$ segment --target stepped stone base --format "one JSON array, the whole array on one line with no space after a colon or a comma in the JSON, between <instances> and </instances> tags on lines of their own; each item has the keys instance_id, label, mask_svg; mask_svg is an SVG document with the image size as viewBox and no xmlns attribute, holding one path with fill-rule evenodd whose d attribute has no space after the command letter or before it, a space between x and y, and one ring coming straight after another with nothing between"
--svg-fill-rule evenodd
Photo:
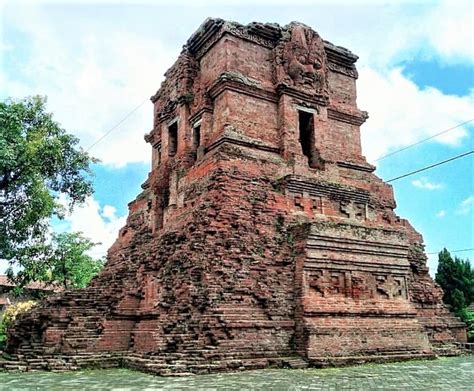
<instances>
[{"instance_id":1,"label":"stepped stone base","mask_svg":"<svg viewBox=\"0 0 474 391\"><path fill-rule=\"evenodd\" d=\"M298 356L286 357L241 359L222 359L214 361L199 359L193 360L171 354L165 360L122 352L98 354L94 353L85 353L74 355L43 355L37 358L25 357L21 355L4 357L0 357L0 370L25 372L30 371L49 371L56 372L87 369L98 369L125 368L163 376L183 376L199 374L272 368L304 369L311 367L321 368L360 365L371 363L383 363L425 359L435 359L442 356L446 357L473 354L474 350L470 347L451 345L434 349L435 353L423 354L415 352L392 352L392 354L373 354L365 356L329 357L314 357L309 361L305 360Z\"/></svg>"}]
</instances>

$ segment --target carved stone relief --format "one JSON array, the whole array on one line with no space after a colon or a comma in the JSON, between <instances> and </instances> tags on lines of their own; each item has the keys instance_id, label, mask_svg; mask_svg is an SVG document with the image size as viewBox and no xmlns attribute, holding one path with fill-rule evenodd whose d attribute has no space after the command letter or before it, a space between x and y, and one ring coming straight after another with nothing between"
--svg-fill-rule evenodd
<instances>
[{"instance_id":1,"label":"carved stone relief","mask_svg":"<svg viewBox=\"0 0 474 391\"><path fill-rule=\"evenodd\" d=\"M342 217L344 217L364 221L371 218L371 216L368 212L368 208L367 204L363 203L346 200L342 200L339 204L339 210Z\"/></svg>"},{"instance_id":2,"label":"carved stone relief","mask_svg":"<svg viewBox=\"0 0 474 391\"><path fill-rule=\"evenodd\" d=\"M376 280L376 291L378 295L389 299L393 299L398 297L402 297L406 298L406 291L403 277L395 277L391 275L377 275Z\"/></svg>"},{"instance_id":3,"label":"carved stone relief","mask_svg":"<svg viewBox=\"0 0 474 391\"><path fill-rule=\"evenodd\" d=\"M359 220L365 220L367 217L366 204L360 203L355 203L357 202L353 203L353 207L354 217Z\"/></svg>"},{"instance_id":4,"label":"carved stone relief","mask_svg":"<svg viewBox=\"0 0 474 391\"><path fill-rule=\"evenodd\" d=\"M312 203L311 205L313 213L323 213L322 206L322 197L311 197Z\"/></svg>"},{"instance_id":5,"label":"carved stone relief","mask_svg":"<svg viewBox=\"0 0 474 391\"><path fill-rule=\"evenodd\" d=\"M352 286L351 296L355 299L361 300L374 298L375 292L375 279L373 275L367 273L359 272L353 272L350 277L351 279L351 288Z\"/></svg>"},{"instance_id":6,"label":"carved stone relief","mask_svg":"<svg viewBox=\"0 0 474 391\"><path fill-rule=\"evenodd\" d=\"M303 197L300 195L296 195L294 198L294 204L296 208L300 210L304 210Z\"/></svg>"},{"instance_id":7,"label":"carved stone relief","mask_svg":"<svg viewBox=\"0 0 474 391\"><path fill-rule=\"evenodd\" d=\"M277 85L282 84L293 87L302 88L307 93L328 95L327 74L327 60L323 42L319 35L306 26L299 24L293 24L283 35L279 45L275 49L275 81Z\"/></svg>"},{"instance_id":8,"label":"carved stone relief","mask_svg":"<svg viewBox=\"0 0 474 391\"><path fill-rule=\"evenodd\" d=\"M334 271L319 271L310 274L309 279L309 286L317 292L319 296L324 297L331 295L336 295L345 294L345 279L344 272Z\"/></svg>"},{"instance_id":9,"label":"carved stone relief","mask_svg":"<svg viewBox=\"0 0 474 391\"><path fill-rule=\"evenodd\" d=\"M351 217L351 213L350 202L345 200L340 202L340 207L339 209L342 215L343 216L349 218Z\"/></svg>"},{"instance_id":10,"label":"carved stone relief","mask_svg":"<svg viewBox=\"0 0 474 391\"><path fill-rule=\"evenodd\" d=\"M319 270L308 272L308 285L319 297L327 297L335 295L343 295L358 300L383 299L387 299L391 300L399 298L407 298L405 276L396 276L389 274L373 274L369 272L353 271L341 271Z\"/></svg>"}]
</instances>

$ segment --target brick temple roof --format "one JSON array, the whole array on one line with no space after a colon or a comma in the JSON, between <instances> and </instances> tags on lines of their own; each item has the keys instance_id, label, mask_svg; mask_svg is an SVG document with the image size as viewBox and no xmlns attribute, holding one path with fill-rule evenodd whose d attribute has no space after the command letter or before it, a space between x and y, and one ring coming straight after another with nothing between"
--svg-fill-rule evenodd
<instances>
[{"instance_id":1,"label":"brick temple roof","mask_svg":"<svg viewBox=\"0 0 474 391\"><path fill-rule=\"evenodd\" d=\"M56 284L47 284L43 282L37 281L32 281L24 286L24 288L34 290L51 291L58 292L63 290L63 288ZM7 275L0 275L0 286L7 287L14 287L15 285L8 277Z\"/></svg>"},{"instance_id":2,"label":"brick temple roof","mask_svg":"<svg viewBox=\"0 0 474 391\"><path fill-rule=\"evenodd\" d=\"M0 296L0 305L9 305L10 303L9 299L7 298L1 298Z\"/></svg>"}]
</instances>

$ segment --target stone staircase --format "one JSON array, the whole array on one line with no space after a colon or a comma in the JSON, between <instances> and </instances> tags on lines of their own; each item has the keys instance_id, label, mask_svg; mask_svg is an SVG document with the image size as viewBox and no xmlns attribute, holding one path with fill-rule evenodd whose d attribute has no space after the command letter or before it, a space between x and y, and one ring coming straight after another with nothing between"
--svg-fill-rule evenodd
<instances>
[{"instance_id":1,"label":"stone staircase","mask_svg":"<svg viewBox=\"0 0 474 391\"><path fill-rule=\"evenodd\" d=\"M203 374L215 372L234 371L260 369L271 367L278 368L296 368L300 369L308 367L308 363L300 357L296 356L267 358L221 358L210 361L202 357L195 357L181 353L173 353L157 356L146 356L142 354L124 352L111 354L94 354L86 353L71 355L44 355L40 357L28 357L21 355L0 357L0 370L15 371L55 371L53 372L91 368L114 368L123 367L155 374L162 376L182 376L192 374Z\"/></svg>"},{"instance_id":2,"label":"stone staircase","mask_svg":"<svg viewBox=\"0 0 474 391\"><path fill-rule=\"evenodd\" d=\"M450 342L452 343L433 344L433 351L437 356L441 356L448 357L457 356L470 353L469 349L464 345L468 344L464 344L455 342Z\"/></svg>"},{"instance_id":3,"label":"stone staircase","mask_svg":"<svg viewBox=\"0 0 474 391\"><path fill-rule=\"evenodd\" d=\"M101 335L102 332L101 325L102 316L98 314L95 310L90 309L88 310L83 310L78 314L74 314L73 319L68 326L63 338L63 344L74 350L81 350L94 345Z\"/></svg>"}]
</instances>

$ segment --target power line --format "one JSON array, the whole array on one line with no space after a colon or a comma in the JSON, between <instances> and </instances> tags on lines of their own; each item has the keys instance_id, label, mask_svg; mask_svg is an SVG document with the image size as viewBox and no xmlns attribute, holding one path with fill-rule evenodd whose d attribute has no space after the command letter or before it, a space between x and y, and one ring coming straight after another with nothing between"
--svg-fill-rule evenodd
<instances>
[{"instance_id":1,"label":"power line","mask_svg":"<svg viewBox=\"0 0 474 391\"><path fill-rule=\"evenodd\" d=\"M86 151L90 150L96 145L100 142L111 133L121 124L139 109L144 103L148 101L148 98L144 100L137 106L118 122L111 128L100 137L87 148Z\"/></svg>"},{"instance_id":2,"label":"power line","mask_svg":"<svg viewBox=\"0 0 474 391\"><path fill-rule=\"evenodd\" d=\"M442 131L434 135L410 145L390 153L382 156L373 161L378 161L383 159L420 144L436 137L447 132L455 129L473 121L474 121L474 117L464 122ZM87 152L91 149L105 138L117 128L121 124L140 108L149 98L146 98L117 123L86 149Z\"/></svg>"},{"instance_id":3,"label":"power line","mask_svg":"<svg viewBox=\"0 0 474 391\"><path fill-rule=\"evenodd\" d=\"M443 134L460 127L473 121L474 121L474 118L473 118L447 129L444 130L434 135L409 145L405 147L382 156L374 160L374 162L381 160L385 158L393 155L410 148L430 140L438 136Z\"/></svg>"},{"instance_id":4,"label":"power line","mask_svg":"<svg viewBox=\"0 0 474 391\"><path fill-rule=\"evenodd\" d=\"M464 252L469 251L473 251L474 249L474 248L469 248L465 249L453 250L454 251L449 250L450 253ZM429 253L425 253L428 255L438 254L440 252L431 252Z\"/></svg>"},{"instance_id":5,"label":"power line","mask_svg":"<svg viewBox=\"0 0 474 391\"><path fill-rule=\"evenodd\" d=\"M399 179L421 172L435 167L449 162L466 156L471 154L474 153L474 150L472 150L467 152L460 155L455 156L446 160L433 164L429 166L425 167L419 169L402 175L391 179L386 181L387 183L392 182Z\"/></svg>"}]
</instances>

